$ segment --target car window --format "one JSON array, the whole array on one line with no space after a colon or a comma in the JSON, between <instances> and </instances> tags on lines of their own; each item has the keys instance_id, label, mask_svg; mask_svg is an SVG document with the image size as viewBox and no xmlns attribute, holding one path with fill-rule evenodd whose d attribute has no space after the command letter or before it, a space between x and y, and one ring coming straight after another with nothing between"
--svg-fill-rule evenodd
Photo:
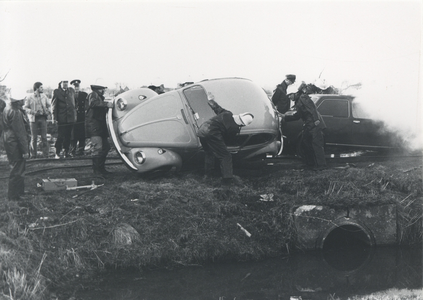
<instances>
[{"instance_id":1,"label":"car window","mask_svg":"<svg viewBox=\"0 0 423 300\"><path fill-rule=\"evenodd\" d=\"M192 109L192 113L195 114L195 118L197 121L198 127L207 120L216 115L208 104L207 96L205 90L200 86L194 86L184 90L183 92L189 104Z\"/></svg>"},{"instance_id":2,"label":"car window","mask_svg":"<svg viewBox=\"0 0 423 300\"><path fill-rule=\"evenodd\" d=\"M320 105L318 106L318 110L322 116L326 116L344 118L348 118L349 114L348 107L348 100L332 99L327 99L322 101Z\"/></svg>"},{"instance_id":3,"label":"car window","mask_svg":"<svg viewBox=\"0 0 423 300\"><path fill-rule=\"evenodd\" d=\"M356 102L352 102L352 114L354 118L357 118L366 119L370 118L370 114L364 110L362 105L360 103Z\"/></svg>"}]
</instances>

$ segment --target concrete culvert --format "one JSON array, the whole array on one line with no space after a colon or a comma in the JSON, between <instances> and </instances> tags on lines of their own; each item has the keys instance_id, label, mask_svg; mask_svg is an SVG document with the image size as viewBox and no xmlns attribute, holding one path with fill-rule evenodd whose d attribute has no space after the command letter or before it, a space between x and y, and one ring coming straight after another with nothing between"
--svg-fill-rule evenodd
<instances>
[{"instance_id":1,"label":"concrete culvert","mask_svg":"<svg viewBox=\"0 0 423 300\"><path fill-rule=\"evenodd\" d=\"M365 228L357 224L352 223L333 227L326 234L322 239L320 244L325 261L334 268L341 271L352 271L357 269L366 263L371 256L372 250L374 243L371 233Z\"/></svg>"}]
</instances>

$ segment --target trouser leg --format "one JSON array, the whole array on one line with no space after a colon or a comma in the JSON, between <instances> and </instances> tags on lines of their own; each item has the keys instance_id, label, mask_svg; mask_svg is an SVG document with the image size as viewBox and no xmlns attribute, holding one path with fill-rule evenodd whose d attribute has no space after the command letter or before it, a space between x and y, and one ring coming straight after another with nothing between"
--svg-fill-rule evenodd
<instances>
[{"instance_id":1,"label":"trouser leg","mask_svg":"<svg viewBox=\"0 0 423 300\"><path fill-rule=\"evenodd\" d=\"M102 137L102 149L100 155L100 160L99 165L100 171L106 171L105 168L105 162L107 158L108 152L109 152L111 148L107 137Z\"/></svg>"},{"instance_id":2,"label":"trouser leg","mask_svg":"<svg viewBox=\"0 0 423 300\"><path fill-rule=\"evenodd\" d=\"M55 143L56 154L59 155L63 147L64 138L65 132L65 124L58 123L58 134L57 139Z\"/></svg>"},{"instance_id":3,"label":"trouser leg","mask_svg":"<svg viewBox=\"0 0 423 300\"><path fill-rule=\"evenodd\" d=\"M305 164L311 167L315 165L316 164L314 156L314 153L312 145L312 136L309 130L304 130L303 135L303 142L302 140L304 147L304 158Z\"/></svg>"},{"instance_id":4,"label":"trouser leg","mask_svg":"<svg viewBox=\"0 0 423 300\"><path fill-rule=\"evenodd\" d=\"M24 174L26 162L24 158L14 161L10 162L11 169L9 177L8 192L8 198L11 200L15 200L19 199L19 196L24 194Z\"/></svg>"},{"instance_id":5,"label":"trouser leg","mask_svg":"<svg viewBox=\"0 0 423 300\"><path fill-rule=\"evenodd\" d=\"M30 148L30 155L32 158L36 158L37 156L37 146L38 128L38 122L36 121L32 122L30 122L31 137Z\"/></svg>"},{"instance_id":6,"label":"trouser leg","mask_svg":"<svg viewBox=\"0 0 423 300\"><path fill-rule=\"evenodd\" d=\"M208 144L207 140L204 138L200 138L200 142L203 148L205 156L204 161L204 171L205 175L211 175L215 165L215 157L211 149Z\"/></svg>"},{"instance_id":7,"label":"trouser leg","mask_svg":"<svg viewBox=\"0 0 423 300\"><path fill-rule=\"evenodd\" d=\"M46 117L41 117L40 120L40 132L42 144L42 150L44 159L45 158L47 158L49 154L49 145L47 139L47 122Z\"/></svg>"},{"instance_id":8,"label":"trouser leg","mask_svg":"<svg viewBox=\"0 0 423 300\"><path fill-rule=\"evenodd\" d=\"M325 155L324 148L324 140L322 130L318 128L314 128L311 130L312 140L312 147L314 154L314 159L317 167L325 167L326 165Z\"/></svg>"},{"instance_id":9,"label":"trouser leg","mask_svg":"<svg viewBox=\"0 0 423 300\"><path fill-rule=\"evenodd\" d=\"M71 123L65 124L64 135L63 147L65 151L65 153L69 153L69 151L71 139L73 124Z\"/></svg>"},{"instance_id":10,"label":"trouser leg","mask_svg":"<svg viewBox=\"0 0 423 300\"><path fill-rule=\"evenodd\" d=\"M227 149L226 145L224 142L222 137L218 136L212 136L207 138L207 141L208 145L216 158L219 160L222 177L225 179L228 179L233 177L232 155L231 154Z\"/></svg>"}]
</instances>

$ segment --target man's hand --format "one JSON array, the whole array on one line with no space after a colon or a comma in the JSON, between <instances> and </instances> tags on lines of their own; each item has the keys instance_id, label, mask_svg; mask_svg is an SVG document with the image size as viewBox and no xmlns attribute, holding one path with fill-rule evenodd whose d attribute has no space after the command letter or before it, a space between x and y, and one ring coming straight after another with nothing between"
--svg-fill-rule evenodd
<instances>
[{"instance_id":1,"label":"man's hand","mask_svg":"<svg viewBox=\"0 0 423 300\"><path fill-rule=\"evenodd\" d=\"M314 123L316 127L317 126L320 124L320 120L316 120Z\"/></svg>"},{"instance_id":2,"label":"man's hand","mask_svg":"<svg viewBox=\"0 0 423 300\"><path fill-rule=\"evenodd\" d=\"M107 107L109 108L113 108L114 107L114 103L111 101L109 102L107 102Z\"/></svg>"}]
</instances>

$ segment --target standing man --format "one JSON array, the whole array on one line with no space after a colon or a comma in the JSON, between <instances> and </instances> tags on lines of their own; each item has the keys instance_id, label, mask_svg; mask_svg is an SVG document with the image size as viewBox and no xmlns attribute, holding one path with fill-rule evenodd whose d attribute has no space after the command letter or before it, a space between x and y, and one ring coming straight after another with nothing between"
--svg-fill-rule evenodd
<instances>
[{"instance_id":1,"label":"standing man","mask_svg":"<svg viewBox=\"0 0 423 300\"><path fill-rule=\"evenodd\" d=\"M101 174L106 176L109 172L105 168L105 163L107 155L110 149L110 146L108 140L109 134L106 121L106 115L109 107L113 107L113 103L104 101L105 99L104 94L107 87L99 85L91 85L92 92L88 96L88 108L86 114L86 137L91 137L92 151L93 173L97 175Z\"/></svg>"},{"instance_id":2,"label":"standing man","mask_svg":"<svg viewBox=\"0 0 423 300\"><path fill-rule=\"evenodd\" d=\"M201 144L205 152L205 176L209 175L214 166L215 158L219 160L224 185L225 184L230 184L233 180L233 176L232 155L228 150L225 141L233 140L240 131L241 127L249 125L253 121L254 117L251 113L246 112L239 115L234 115L229 111L224 109L214 101L214 95L208 92L208 103L217 115L204 122L200 127L197 134L200 139Z\"/></svg>"},{"instance_id":3,"label":"standing man","mask_svg":"<svg viewBox=\"0 0 423 300\"><path fill-rule=\"evenodd\" d=\"M53 117L52 122L58 124L58 136L55 144L56 152L55 158L59 160L62 149L64 149L64 157L71 157L69 152L72 129L76 119L75 104L75 91L68 88L68 80L60 81L58 88L54 90L53 94L52 103L52 111Z\"/></svg>"},{"instance_id":4,"label":"standing man","mask_svg":"<svg viewBox=\"0 0 423 300\"><path fill-rule=\"evenodd\" d=\"M51 117L51 105L49 100L43 91L43 84L40 82L36 82L33 86L34 93L27 97L24 107L26 111L30 124L31 131L31 135L30 158L37 158L37 146L38 134L41 135L43 158L48 158L49 152L49 147L47 139L47 120L50 115Z\"/></svg>"},{"instance_id":5,"label":"standing man","mask_svg":"<svg viewBox=\"0 0 423 300\"><path fill-rule=\"evenodd\" d=\"M296 112L292 115L282 116L287 121L293 121L301 118L303 122L303 131L304 159L307 166L312 168L315 170L321 170L326 168L323 131L326 127L324 122L314 103L308 95L314 92L314 86L310 84L302 83L299 88L298 91L294 97Z\"/></svg>"},{"instance_id":6,"label":"standing man","mask_svg":"<svg viewBox=\"0 0 423 300\"><path fill-rule=\"evenodd\" d=\"M76 120L76 122L73 127L71 142L71 152L72 156L80 156L84 154L85 142L85 117L87 106L88 100L87 98L88 94L80 90L80 85L81 81L77 79L70 82L74 86L75 96Z\"/></svg>"},{"instance_id":7,"label":"standing man","mask_svg":"<svg viewBox=\"0 0 423 300\"><path fill-rule=\"evenodd\" d=\"M10 104L3 110L3 141L9 163L11 169L9 177L8 190L8 199L14 201L19 201L24 193L24 175L26 162L24 155L29 152L28 143L30 136L30 132L29 123L25 111L23 107L25 99L24 95L17 94L10 97Z\"/></svg>"},{"instance_id":8,"label":"standing man","mask_svg":"<svg viewBox=\"0 0 423 300\"><path fill-rule=\"evenodd\" d=\"M292 74L288 74L283 82L277 86L272 97L272 101L273 103L276 107L279 112L283 114L287 112L290 108L290 100L288 96L287 95L287 87L295 82L296 78L296 76Z\"/></svg>"}]
</instances>

